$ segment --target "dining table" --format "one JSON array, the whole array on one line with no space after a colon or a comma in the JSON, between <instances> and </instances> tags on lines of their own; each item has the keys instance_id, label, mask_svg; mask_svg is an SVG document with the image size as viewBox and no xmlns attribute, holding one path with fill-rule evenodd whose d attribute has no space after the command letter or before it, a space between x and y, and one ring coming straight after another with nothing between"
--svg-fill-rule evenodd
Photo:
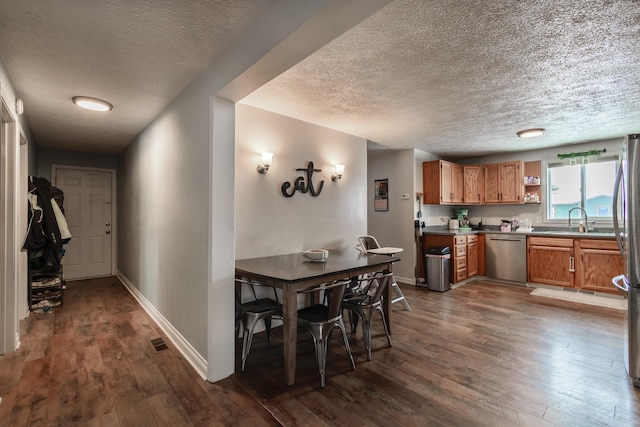
<instances>
[{"instance_id":1,"label":"dining table","mask_svg":"<svg viewBox=\"0 0 640 427\"><path fill-rule=\"evenodd\" d=\"M283 331L284 363L284 380L287 385L293 385L295 381L297 341L297 328L298 292L325 283L346 279L356 280L360 275L378 272L388 273L392 271L394 263L401 259L394 255L364 254L358 251L329 250L328 257L321 261L310 260L302 256L301 252L296 253L255 258L236 260L235 265L235 276L239 279L243 278L253 280L282 290ZM391 302L391 287L388 285L382 307L390 335L392 331ZM236 292L241 292L241 285L237 284Z\"/></svg>"}]
</instances>

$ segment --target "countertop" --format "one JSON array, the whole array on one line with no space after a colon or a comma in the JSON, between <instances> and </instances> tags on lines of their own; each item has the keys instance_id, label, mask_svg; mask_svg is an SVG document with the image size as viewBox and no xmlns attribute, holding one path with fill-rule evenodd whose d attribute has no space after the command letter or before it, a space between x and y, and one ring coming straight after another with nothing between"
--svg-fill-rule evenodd
<instances>
[{"instance_id":1,"label":"countertop","mask_svg":"<svg viewBox=\"0 0 640 427\"><path fill-rule=\"evenodd\" d=\"M516 235L548 237L592 238L597 239L615 238L614 231L601 231L581 232L570 230L561 230L549 228L541 228L537 229L534 227L532 231L522 232L502 232L497 228L485 228L481 230L462 231L458 230L452 230L438 226L423 227L423 234L432 235L449 235L453 236L457 235L478 234L493 234Z\"/></svg>"}]
</instances>

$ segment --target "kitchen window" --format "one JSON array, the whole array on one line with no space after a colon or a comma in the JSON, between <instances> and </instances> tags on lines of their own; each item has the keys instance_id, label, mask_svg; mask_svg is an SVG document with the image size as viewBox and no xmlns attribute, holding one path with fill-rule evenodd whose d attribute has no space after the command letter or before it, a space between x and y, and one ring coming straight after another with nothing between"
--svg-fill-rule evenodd
<instances>
[{"instance_id":1,"label":"kitchen window","mask_svg":"<svg viewBox=\"0 0 640 427\"><path fill-rule=\"evenodd\" d=\"M572 208L579 207L585 210L590 221L595 220L612 220L612 212L613 190L616 173L619 163L618 157L599 158L597 162L592 162L581 164L566 165L561 162L547 164L547 220L568 220L568 213ZM579 212L572 212L572 218L583 218L583 214Z\"/></svg>"}]
</instances>

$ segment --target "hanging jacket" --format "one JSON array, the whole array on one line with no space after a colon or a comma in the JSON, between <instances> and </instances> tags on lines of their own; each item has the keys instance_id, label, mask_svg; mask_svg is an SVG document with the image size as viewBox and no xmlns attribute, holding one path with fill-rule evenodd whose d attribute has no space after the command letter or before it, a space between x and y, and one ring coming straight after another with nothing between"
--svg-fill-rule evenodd
<instances>
[{"instance_id":1,"label":"hanging jacket","mask_svg":"<svg viewBox=\"0 0 640 427\"><path fill-rule=\"evenodd\" d=\"M32 264L39 268L58 269L63 253L63 246L71 237L66 220L58 203L63 200L62 192L51 185L49 181L43 178L29 177L29 193L28 198L29 206L27 234L22 248L29 250L31 260L37 259Z\"/></svg>"}]
</instances>

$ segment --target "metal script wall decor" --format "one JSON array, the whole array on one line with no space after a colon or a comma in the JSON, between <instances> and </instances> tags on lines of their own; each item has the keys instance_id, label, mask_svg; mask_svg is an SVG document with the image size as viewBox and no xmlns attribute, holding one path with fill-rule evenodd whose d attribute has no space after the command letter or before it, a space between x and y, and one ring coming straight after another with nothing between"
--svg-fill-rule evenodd
<instances>
[{"instance_id":1,"label":"metal script wall decor","mask_svg":"<svg viewBox=\"0 0 640 427\"><path fill-rule=\"evenodd\" d=\"M286 197L292 197L296 191L300 191L302 193L310 192L313 197L319 196L323 188L324 180L320 182L319 188L315 191L312 179L313 172L321 172L321 169L314 169L314 164L310 161L308 164L307 168L299 168L295 171L305 172L305 176L298 177L293 183L293 188L289 194L287 190L292 186L291 182L284 182L281 187L282 194ZM306 182L304 181L306 176Z\"/></svg>"}]
</instances>

